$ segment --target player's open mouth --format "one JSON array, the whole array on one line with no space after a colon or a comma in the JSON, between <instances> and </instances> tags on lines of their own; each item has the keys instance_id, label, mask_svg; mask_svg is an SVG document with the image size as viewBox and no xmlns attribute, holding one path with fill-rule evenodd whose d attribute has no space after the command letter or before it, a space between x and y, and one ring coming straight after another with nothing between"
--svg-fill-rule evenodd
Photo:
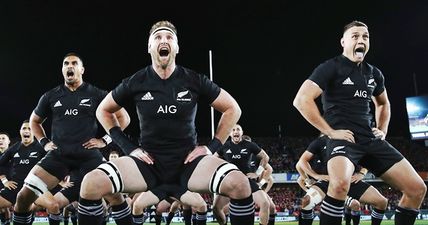
<instances>
[{"instance_id":1,"label":"player's open mouth","mask_svg":"<svg viewBox=\"0 0 428 225\"><path fill-rule=\"evenodd\" d=\"M165 57L169 55L169 51L168 48L161 48L159 52L159 54L161 57Z\"/></svg>"},{"instance_id":2,"label":"player's open mouth","mask_svg":"<svg viewBox=\"0 0 428 225\"><path fill-rule=\"evenodd\" d=\"M355 53L354 54L359 57L363 57L365 53L365 48L363 47L359 47L355 49Z\"/></svg>"},{"instance_id":3,"label":"player's open mouth","mask_svg":"<svg viewBox=\"0 0 428 225\"><path fill-rule=\"evenodd\" d=\"M68 71L67 72L67 76L70 77L74 75L74 72L70 70Z\"/></svg>"},{"instance_id":4,"label":"player's open mouth","mask_svg":"<svg viewBox=\"0 0 428 225\"><path fill-rule=\"evenodd\" d=\"M30 135L26 134L22 136L25 138L30 138Z\"/></svg>"}]
</instances>

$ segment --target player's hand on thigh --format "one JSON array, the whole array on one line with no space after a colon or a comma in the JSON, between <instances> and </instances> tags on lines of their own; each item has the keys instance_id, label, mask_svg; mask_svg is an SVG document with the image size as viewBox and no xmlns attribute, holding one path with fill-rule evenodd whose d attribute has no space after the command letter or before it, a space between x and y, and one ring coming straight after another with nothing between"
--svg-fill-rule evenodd
<instances>
[{"instance_id":1,"label":"player's hand on thigh","mask_svg":"<svg viewBox=\"0 0 428 225\"><path fill-rule=\"evenodd\" d=\"M154 164L154 159L145 151L140 148L138 148L131 152L130 156L133 156L143 161L148 164Z\"/></svg>"},{"instance_id":2,"label":"player's hand on thigh","mask_svg":"<svg viewBox=\"0 0 428 225\"><path fill-rule=\"evenodd\" d=\"M211 151L205 146L197 146L193 151L188 154L184 163L185 164L192 162L195 159L200 156L205 155L211 154Z\"/></svg>"},{"instance_id":3,"label":"player's hand on thigh","mask_svg":"<svg viewBox=\"0 0 428 225\"><path fill-rule=\"evenodd\" d=\"M17 188L17 182L13 181L7 181L6 184L3 185L10 190L13 190Z\"/></svg>"},{"instance_id":4,"label":"player's hand on thigh","mask_svg":"<svg viewBox=\"0 0 428 225\"><path fill-rule=\"evenodd\" d=\"M82 146L86 149L100 148L104 148L106 145L102 139L92 138L90 140L82 144Z\"/></svg>"},{"instance_id":5,"label":"player's hand on thigh","mask_svg":"<svg viewBox=\"0 0 428 225\"><path fill-rule=\"evenodd\" d=\"M372 131L376 138L378 138L382 140L385 140L385 133L381 130L377 128L372 128Z\"/></svg>"},{"instance_id":6,"label":"player's hand on thigh","mask_svg":"<svg viewBox=\"0 0 428 225\"><path fill-rule=\"evenodd\" d=\"M352 143L355 143L354 135L352 131L348 130L344 130L338 129L340 130L332 130L328 135L330 139L343 140L345 140Z\"/></svg>"}]
</instances>

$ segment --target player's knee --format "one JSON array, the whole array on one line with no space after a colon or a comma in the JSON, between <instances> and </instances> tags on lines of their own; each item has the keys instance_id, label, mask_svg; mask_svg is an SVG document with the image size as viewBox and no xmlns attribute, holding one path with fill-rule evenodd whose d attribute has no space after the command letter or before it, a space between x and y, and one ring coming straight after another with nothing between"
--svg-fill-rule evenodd
<instances>
[{"instance_id":1,"label":"player's knee","mask_svg":"<svg viewBox=\"0 0 428 225\"><path fill-rule=\"evenodd\" d=\"M341 195L346 196L347 192L348 194L350 184L349 181L350 180L344 179L336 179L338 180L330 181L331 189L336 195Z\"/></svg>"},{"instance_id":2,"label":"player's knee","mask_svg":"<svg viewBox=\"0 0 428 225\"><path fill-rule=\"evenodd\" d=\"M321 202L323 198L319 192L317 190L310 188L307 192L307 193L304 198L305 200L305 204L304 206L302 201L302 209L307 210L312 210L315 206Z\"/></svg>"},{"instance_id":3,"label":"player's knee","mask_svg":"<svg viewBox=\"0 0 428 225\"><path fill-rule=\"evenodd\" d=\"M274 203L270 202L269 206L270 214L276 213L276 208Z\"/></svg>"},{"instance_id":4,"label":"player's knee","mask_svg":"<svg viewBox=\"0 0 428 225\"><path fill-rule=\"evenodd\" d=\"M230 175L232 176L227 181L228 191L229 192L224 194L226 194L231 198L236 199L240 199L245 198L251 195L251 190L249 182L247 177L244 174L236 172Z\"/></svg>"},{"instance_id":5,"label":"player's knee","mask_svg":"<svg viewBox=\"0 0 428 225\"><path fill-rule=\"evenodd\" d=\"M386 210L388 203L388 199L383 196L382 196L375 202L377 203L373 204L373 208L374 207L381 210Z\"/></svg>"},{"instance_id":6,"label":"player's knee","mask_svg":"<svg viewBox=\"0 0 428 225\"><path fill-rule=\"evenodd\" d=\"M309 204L310 200L310 196L308 195L306 195L301 199L302 203L302 208L304 208Z\"/></svg>"},{"instance_id":7,"label":"player's knee","mask_svg":"<svg viewBox=\"0 0 428 225\"><path fill-rule=\"evenodd\" d=\"M255 202L259 207L261 209L265 209L269 208L270 204L269 200L268 199L264 194L264 192L260 190L261 191L258 191L254 193L253 194L253 195L257 194L258 195L257 197L253 197L255 201Z\"/></svg>"},{"instance_id":8,"label":"player's knee","mask_svg":"<svg viewBox=\"0 0 428 225\"><path fill-rule=\"evenodd\" d=\"M205 204L199 204L193 207L197 212L206 212L207 210L207 205Z\"/></svg>"},{"instance_id":9,"label":"player's knee","mask_svg":"<svg viewBox=\"0 0 428 225\"><path fill-rule=\"evenodd\" d=\"M145 207L141 204L136 203L138 202L133 202L135 203L132 206L132 214L135 215L140 215L144 213L144 211Z\"/></svg>"},{"instance_id":10,"label":"player's knee","mask_svg":"<svg viewBox=\"0 0 428 225\"><path fill-rule=\"evenodd\" d=\"M213 205L212 210L214 215L218 215L217 216L221 214L222 212L222 207L220 207L217 205Z\"/></svg>"},{"instance_id":11,"label":"player's knee","mask_svg":"<svg viewBox=\"0 0 428 225\"><path fill-rule=\"evenodd\" d=\"M409 185L403 193L403 194L412 199L416 199L420 200L423 199L427 191L427 187L423 181L421 179L419 182L415 182L414 184Z\"/></svg>"},{"instance_id":12,"label":"player's knee","mask_svg":"<svg viewBox=\"0 0 428 225\"><path fill-rule=\"evenodd\" d=\"M199 212L203 212L207 211L207 205L206 203L202 198L200 202L199 200L196 204L192 205L192 208Z\"/></svg>"},{"instance_id":13,"label":"player's knee","mask_svg":"<svg viewBox=\"0 0 428 225\"><path fill-rule=\"evenodd\" d=\"M91 172L87 173L84 177L82 181L80 193L80 196L87 199L91 199L95 196L98 200L102 197L103 197L106 182L105 179L108 179L102 171L98 170L92 170Z\"/></svg>"},{"instance_id":14,"label":"player's knee","mask_svg":"<svg viewBox=\"0 0 428 225\"><path fill-rule=\"evenodd\" d=\"M61 213L60 212L60 207L59 203L55 201L51 201L50 203L49 201L49 204L45 206L48 213L55 214Z\"/></svg>"}]
</instances>

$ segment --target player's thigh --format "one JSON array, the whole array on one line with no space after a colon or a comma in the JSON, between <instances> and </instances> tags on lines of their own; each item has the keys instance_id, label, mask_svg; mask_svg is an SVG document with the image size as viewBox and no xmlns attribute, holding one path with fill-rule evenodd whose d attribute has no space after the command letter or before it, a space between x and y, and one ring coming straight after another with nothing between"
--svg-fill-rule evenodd
<instances>
[{"instance_id":1,"label":"player's thigh","mask_svg":"<svg viewBox=\"0 0 428 225\"><path fill-rule=\"evenodd\" d=\"M121 179L123 184L123 188L122 192L131 193L135 193L142 192L147 190L147 184L139 168L133 158L129 157L121 157L112 161L111 162L117 169L119 173L120 179Z\"/></svg>"},{"instance_id":2,"label":"player's thigh","mask_svg":"<svg viewBox=\"0 0 428 225\"><path fill-rule=\"evenodd\" d=\"M216 171L218 167L224 163L225 163L225 161L219 158L212 156L207 156L203 158L202 158L196 166L191 175L188 182L188 186L191 191L198 192L205 192L209 190L209 187L211 179L213 175Z\"/></svg>"},{"instance_id":3,"label":"player's thigh","mask_svg":"<svg viewBox=\"0 0 428 225\"><path fill-rule=\"evenodd\" d=\"M417 192L425 186L424 182L412 166L407 159L403 158L402 160L395 164L384 173L381 177L385 182L396 188L401 191L410 193L413 192Z\"/></svg>"}]
</instances>

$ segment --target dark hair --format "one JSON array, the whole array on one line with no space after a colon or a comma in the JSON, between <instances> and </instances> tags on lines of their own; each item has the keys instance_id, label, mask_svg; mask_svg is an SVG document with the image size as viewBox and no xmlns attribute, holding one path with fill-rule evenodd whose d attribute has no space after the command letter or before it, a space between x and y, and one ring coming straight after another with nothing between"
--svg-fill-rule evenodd
<instances>
[{"instance_id":1,"label":"dark hair","mask_svg":"<svg viewBox=\"0 0 428 225\"><path fill-rule=\"evenodd\" d=\"M150 28L149 34L151 35L153 31L154 31L158 28L161 27L165 27L169 28L173 31L174 31L175 34L178 35L176 27L170 22L165 20L163 21L159 21L152 25L151 30Z\"/></svg>"},{"instance_id":2,"label":"dark hair","mask_svg":"<svg viewBox=\"0 0 428 225\"><path fill-rule=\"evenodd\" d=\"M31 122L28 120L30 119L27 119L23 121L22 124Z\"/></svg>"},{"instance_id":3,"label":"dark hair","mask_svg":"<svg viewBox=\"0 0 428 225\"><path fill-rule=\"evenodd\" d=\"M81 56L78 54L74 52L70 52L68 53L64 56L63 60L68 57L73 56L77 57L78 58L79 58L83 65L83 60Z\"/></svg>"},{"instance_id":4,"label":"dark hair","mask_svg":"<svg viewBox=\"0 0 428 225\"><path fill-rule=\"evenodd\" d=\"M6 135L10 140L10 135L6 132L0 132L0 135Z\"/></svg>"},{"instance_id":5,"label":"dark hair","mask_svg":"<svg viewBox=\"0 0 428 225\"><path fill-rule=\"evenodd\" d=\"M109 154L109 155L114 154L120 155L120 152L115 150L111 150Z\"/></svg>"},{"instance_id":6,"label":"dark hair","mask_svg":"<svg viewBox=\"0 0 428 225\"><path fill-rule=\"evenodd\" d=\"M368 30L368 26L364 23L360 21L355 20L345 25L344 28L343 33L344 33L349 29L353 27L366 27Z\"/></svg>"},{"instance_id":7,"label":"dark hair","mask_svg":"<svg viewBox=\"0 0 428 225\"><path fill-rule=\"evenodd\" d=\"M251 137L247 135L242 135L242 139L250 142L252 141Z\"/></svg>"}]
</instances>

